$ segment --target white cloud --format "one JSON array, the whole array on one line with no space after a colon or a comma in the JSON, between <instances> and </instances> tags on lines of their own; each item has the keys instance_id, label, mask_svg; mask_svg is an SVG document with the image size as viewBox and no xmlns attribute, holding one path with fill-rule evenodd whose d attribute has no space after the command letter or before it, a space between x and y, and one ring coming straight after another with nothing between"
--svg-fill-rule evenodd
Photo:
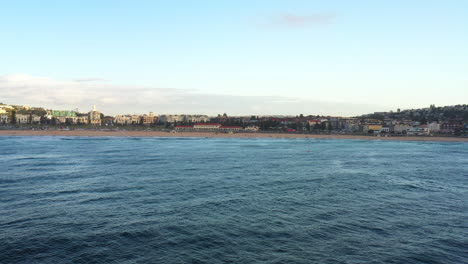
<instances>
[{"instance_id":1,"label":"white cloud","mask_svg":"<svg viewBox=\"0 0 468 264\"><path fill-rule=\"evenodd\" d=\"M272 96L240 96L205 94L192 90L136 86L114 85L97 81L102 79L93 78L89 81L80 81L89 79L69 80L58 80L50 78L32 76L23 74L0 75L0 102L15 104L20 104L57 109L73 109L78 108L82 111L88 111L94 104L106 114L143 113L151 111L162 114L167 113L186 113L215 114L222 113L247 115L286 114L353 115L381 110L369 105L356 105L340 103L314 101L301 98L295 98Z\"/></svg>"}]
</instances>

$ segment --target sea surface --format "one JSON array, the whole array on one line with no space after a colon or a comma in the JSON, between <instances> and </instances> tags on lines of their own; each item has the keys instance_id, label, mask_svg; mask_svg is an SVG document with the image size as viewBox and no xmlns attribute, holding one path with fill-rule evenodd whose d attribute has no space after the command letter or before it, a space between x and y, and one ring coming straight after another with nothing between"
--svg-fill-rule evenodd
<instances>
[{"instance_id":1,"label":"sea surface","mask_svg":"<svg viewBox=\"0 0 468 264\"><path fill-rule=\"evenodd\" d=\"M152 138L76 137L4 137L0 138L0 263L277 263L468 263L468 143L301 139Z\"/></svg>"}]
</instances>

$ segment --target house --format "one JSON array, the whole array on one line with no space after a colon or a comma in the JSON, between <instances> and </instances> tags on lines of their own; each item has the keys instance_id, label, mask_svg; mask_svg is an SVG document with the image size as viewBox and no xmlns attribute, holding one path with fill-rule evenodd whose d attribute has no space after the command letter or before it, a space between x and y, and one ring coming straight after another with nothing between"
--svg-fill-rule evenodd
<instances>
[{"instance_id":1,"label":"house","mask_svg":"<svg viewBox=\"0 0 468 264\"><path fill-rule=\"evenodd\" d=\"M41 116L37 115L33 115L35 114L31 115L31 119L30 120L32 124L37 124L41 123Z\"/></svg>"},{"instance_id":2,"label":"house","mask_svg":"<svg viewBox=\"0 0 468 264\"><path fill-rule=\"evenodd\" d=\"M364 124L363 131L365 133L370 133L371 130L372 132L373 133L378 133L382 130L383 126L379 124L366 124L365 126Z\"/></svg>"},{"instance_id":3,"label":"house","mask_svg":"<svg viewBox=\"0 0 468 264\"><path fill-rule=\"evenodd\" d=\"M103 124L107 126L112 125L113 125L114 121L114 117L110 116L105 116L103 119Z\"/></svg>"},{"instance_id":4,"label":"house","mask_svg":"<svg viewBox=\"0 0 468 264\"><path fill-rule=\"evenodd\" d=\"M16 123L19 124L29 124L30 122L30 115L28 114L16 114L15 119L16 119Z\"/></svg>"},{"instance_id":5,"label":"house","mask_svg":"<svg viewBox=\"0 0 468 264\"><path fill-rule=\"evenodd\" d=\"M150 125L155 123L155 117L153 112L150 112L149 115L143 114L145 115L141 116L141 124L144 125Z\"/></svg>"},{"instance_id":6,"label":"house","mask_svg":"<svg viewBox=\"0 0 468 264\"><path fill-rule=\"evenodd\" d=\"M404 124L396 124L394 127L394 132L400 134L406 134L407 131L412 128L410 125Z\"/></svg>"},{"instance_id":7,"label":"house","mask_svg":"<svg viewBox=\"0 0 468 264\"><path fill-rule=\"evenodd\" d=\"M6 124L10 123L10 119L8 114L0 114L0 124Z\"/></svg>"},{"instance_id":8,"label":"house","mask_svg":"<svg viewBox=\"0 0 468 264\"><path fill-rule=\"evenodd\" d=\"M441 130L441 126L440 124L436 122L431 122L433 123L428 124L428 128L430 132L432 132L436 133L440 131Z\"/></svg>"},{"instance_id":9,"label":"house","mask_svg":"<svg viewBox=\"0 0 468 264\"><path fill-rule=\"evenodd\" d=\"M308 120L308 123L310 127L312 127L318 124L319 125L321 124L321 120Z\"/></svg>"}]
</instances>

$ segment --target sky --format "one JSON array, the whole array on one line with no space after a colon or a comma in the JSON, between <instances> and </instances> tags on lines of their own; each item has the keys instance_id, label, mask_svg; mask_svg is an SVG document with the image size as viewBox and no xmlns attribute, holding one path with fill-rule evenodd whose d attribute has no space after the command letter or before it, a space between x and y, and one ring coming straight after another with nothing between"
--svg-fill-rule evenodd
<instances>
[{"instance_id":1,"label":"sky","mask_svg":"<svg viewBox=\"0 0 468 264\"><path fill-rule=\"evenodd\" d=\"M387 1L246 0L226 1L212 0L136 1L100 0L40 1L0 0L0 102L38 106L56 109L76 109L87 111L94 105L106 114L143 113L151 111L160 114L213 114L226 113L230 115L309 114L350 116L378 111L460 104L468 104L468 1L458 0L399 0Z\"/></svg>"}]
</instances>

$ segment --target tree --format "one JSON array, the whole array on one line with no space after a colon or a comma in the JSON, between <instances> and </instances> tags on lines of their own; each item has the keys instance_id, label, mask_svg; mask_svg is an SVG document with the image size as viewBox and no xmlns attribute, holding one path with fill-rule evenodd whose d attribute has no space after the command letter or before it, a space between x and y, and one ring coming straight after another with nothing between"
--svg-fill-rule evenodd
<instances>
[{"instance_id":1,"label":"tree","mask_svg":"<svg viewBox=\"0 0 468 264\"><path fill-rule=\"evenodd\" d=\"M327 128L327 124L324 122L322 122L321 125L321 130L326 130Z\"/></svg>"},{"instance_id":2,"label":"tree","mask_svg":"<svg viewBox=\"0 0 468 264\"><path fill-rule=\"evenodd\" d=\"M11 122L12 124L16 124L16 112L14 109L12 112L12 117Z\"/></svg>"},{"instance_id":3,"label":"tree","mask_svg":"<svg viewBox=\"0 0 468 264\"><path fill-rule=\"evenodd\" d=\"M427 124L427 120L424 116L422 117L420 122L422 123L420 124Z\"/></svg>"}]
</instances>

